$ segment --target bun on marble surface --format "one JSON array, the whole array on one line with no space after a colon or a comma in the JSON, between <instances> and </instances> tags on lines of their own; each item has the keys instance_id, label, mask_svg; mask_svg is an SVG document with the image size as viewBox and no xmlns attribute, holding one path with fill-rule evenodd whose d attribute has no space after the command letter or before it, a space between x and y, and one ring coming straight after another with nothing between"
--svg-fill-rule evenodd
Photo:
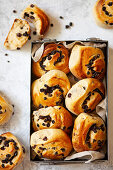
<instances>
[{"instance_id":1,"label":"bun on marble surface","mask_svg":"<svg viewBox=\"0 0 113 170\"><path fill-rule=\"evenodd\" d=\"M30 27L27 21L19 19L15 19L13 24L4 43L4 47L9 50L14 50L18 49L17 50L21 48L27 41L29 37L30 31Z\"/></svg>"},{"instance_id":2,"label":"bun on marble surface","mask_svg":"<svg viewBox=\"0 0 113 170\"><path fill-rule=\"evenodd\" d=\"M62 44L58 44L52 43L53 44L48 44L44 49L43 53L39 61L35 62L33 61L32 69L33 67L33 73L38 77L40 77L48 71L53 70L55 69L60 70L66 73L70 72L69 71L69 65L68 67L69 61L69 52L67 48L63 45Z\"/></svg>"},{"instance_id":3,"label":"bun on marble surface","mask_svg":"<svg viewBox=\"0 0 113 170\"><path fill-rule=\"evenodd\" d=\"M73 123L71 114L63 107L61 106L56 106L52 107L42 108L37 111L34 111L33 114L32 122L34 131L40 130L43 129L51 128L52 129L61 129L65 131L63 132L69 133L72 129Z\"/></svg>"},{"instance_id":4,"label":"bun on marble surface","mask_svg":"<svg viewBox=\"0 0 113 170\"><path fill-rule=\"evenodd\" d=\"M102 79L104 77L105 69L105 58L103 53L101 49L89 46L77 45L75 45L72 50L69 61L69 66L70 70L74 76L78 78L78 79L89 78L93 78Z\"/></svg>"},{"instance_id":5,"label":"bun on marble surface","mask_svg":"<svg viewBox=\"0 0 113 170\"><path fill-rule=\"evenodd\" d=\"M27 19L29 22L33 23L36 28L37 33L40 35L44 35L48 29L49 27L49 21L48 17L43 10L36 6L37 5L32 4L30 5L25 9L23 11L21 14L21 16L23 19Z\"/></svg>"},{"instance_id":6,"label":"bun on marble surface","mask_svg":"<svg viewBox=\"0 0 113 170\"><path fill-rule=\"evenodd\" d=\"M3 169L10 170L14 168L21 163L25 155L25 149L20 143L18 140L12 133L8 132L6 133L5 133L1 135L0 136L0 169Z\"/></svg>"},{"instance_id":7,"label":"bun on marble surface","mask_svg":"<svg viewBox=\"0 0 113 170\"><path fill-rule=\"evenodd\" d=\"M39 79L35 80L32 84L32 100L34 105L40 108L49 106L62 105L63 105L64 99L66 95L70 88L70 83L68 78L65 73L59 70L51 70L45 74Z\"/></svg>"},{"instance_id":8,"label":"bun on marble surface","mask_svg":"<svg viewBox=\"0 0 113 170\"><path fill-rule=\"evenodd\" d=\"M97 1L94 7L93 11L96 22L98 25L106 28L113 28L113 0L97 0Z\"/></svg>"},{"instance_id":9,"label":"bun on marble surface","mask_svg":"<svg viewBox=\"0 0 113 170\"><path fill-rule=\"evenodd\" d=\"M50 159L62 159L67 156L71 152L72 148L72 146L71 141L69 137L63 130L59 129L44 129L33 133L31 136L31 146L33 150L37 153L40 158L42 157Z\"/></svg>"},{"instance_id":10,"label":"bun on marble surface","mask_svg":"<svg viewBox=\"0 0 113 170\"><path fill-rule=\"evenodd\" d=\"M5 98L6 97L3 97L0 93L0 125L3 125L9 121L13 113L13 106L10 104L9 103Z\"/></svg>"},{"instance_id":11,"label":"bun on marble surface","mask_svg":"<svg viewBox=\"0 0 113 170\"><path fill-rule=\"evenodd\" d=\"M66 106L68 109L70 111L76 115L78 115L83 112L88 113L89 113L94 110L101 100L104 99L105 91L103 83L96 79L92 78L86 78L81 80L74 85L72 87L68 92L66 96L65 101Z\"/></svg>"},{"instance_id":12,"label":"bun on marble surface","mask_svg":"<svg viewBox=\"0 0 113 170\"><path fill-rule=\"evenodd\" d=\"M74 125L72 137L72 141L73 147L74 148L76 152L88 151L90 150L94 151L100 149L104 144L106 140L106 129L104 121L98 115L94 114L81 113L75 120Z\"/></svg>"}]
</instances>

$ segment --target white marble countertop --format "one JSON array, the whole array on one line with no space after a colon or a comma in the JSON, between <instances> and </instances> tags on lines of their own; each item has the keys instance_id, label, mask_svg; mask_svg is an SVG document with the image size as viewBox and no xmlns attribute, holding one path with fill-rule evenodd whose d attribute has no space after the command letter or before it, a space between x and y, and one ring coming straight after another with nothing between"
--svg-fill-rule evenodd
<instances>
[{"instance_id":1,"label":"white marble countertop","mask_svg":"<svg viewBox=\"0 0 113 170\"><path fill-rule=\"evenodd\" d=\"M95 169L97 170L101 169L105 170L113 170L113 146L112 142L113 138L113 132L112 128L113 116L112 110L113 102L112 95L113 97L113 80L112 75L113 71L112 67L113 61L113 29L104 29L99 27L95 24L94 19L92 15L92 8L96 0L60 0L27 0L0 0L0 53L0 91L1 91L10 98L10 100L14 106L14 113L15 113L9 123L2 128L0 128L0 134L9 131L15 134L25 146L27 150L27 155L24 161L20 166L15 169L20 170L30 170L28 169L37 170L57 170L64 169L66 170L71 169L76 170L80 169L89 170ZM5 39L14 19L20 17L20 13L27 5L32 3L35 3L40 7L45 10L54 26L50 28L45 38L55 38L58 40L84 40L90 37L97 37L109 41L109 58L110 56L109 65L109 126L109 156L110 160L108 162L100 163L83 164L79 164L55 165L42 165L30 163L29 158L29 146L30 108L30 61L31 41L39 38L31 34L32 40L27 43L21 50L15 51L6 51L3 45ZM70 21L74 23L74 26L69 29L65 29L65 25L70 23ZM59 16L63 16L65 18L63 20L59 19ZM13 9L17 11L17 13L13 13ZM4 56L6 52L9 56Z\"/></svg>"}]
</instances>

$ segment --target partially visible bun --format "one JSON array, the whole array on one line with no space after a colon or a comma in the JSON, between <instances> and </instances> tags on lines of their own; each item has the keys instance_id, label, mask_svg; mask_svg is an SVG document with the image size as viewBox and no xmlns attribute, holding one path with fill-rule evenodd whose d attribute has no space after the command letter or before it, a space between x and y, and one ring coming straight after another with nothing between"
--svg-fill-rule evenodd
<instances>
[{"instance_id":1,"label":"partially visible bun","mask_svg":"<svg viewBox=\"0 0 113 170\"><path fill-rule=\"evenodd\" d=\"M83 112L88 113L89 113L95 109L98 104L104 97L105 91L103 83L96 79L92 78L87 78L82 80L81 80L74 85L72 87L68 92L65 99L65 103L68 110L77 115Z\"/></svg>"},{"instance_id":2,"label":"partially visible bun","mask_svg":"<svg viewBox=\"0 0 113 170\"><path fill-rule=\"evenodd\" d=\"M40 35L44 35L47 30L48 30L49 24L49 20L47 16L44 11L35 5L33 4L29 5L26 9L25 8L21 15L22 18L25 19L29 20L31 22L35 25L37 33Z\"/></svg>"},{"instance_id":3,"label":"partially visible bun","mask_svg":"<svg viewBox=\"0 0 113 170\"><path fill-rule=\"evenodd\" d=\"M33 133L31 136L31 145L32 149L36 152L39 157L42 157L52 159L61 159L67 156L71 152L72 148L71 140L70 139L66 133L60 129L44 129Z\"/></svg>"},{"instance_id":4,"label":"partially visible bun","mask_svg":"<svg viewBox=\"0 0 113 170\"><path fill-rule=\"evenodd\" d=\"M72 117L71 115L64 107L60 106L53 106L55 107L50 107L39 109L38 111L34 111L33 114L33 128L35 131L43 129L51 128L54 129L54 128L57 129L61 129L65 131L67 133L69 133L72 128L73 123L72 121Z\"/></svg>"},{"instance_id":5,"label":"partially visible bun","mask_svg":"<svg viewBox=\"0 0 113 170\"><path fill-rule=\"evenodd\" d=\"M4 43L5 48L9 50L14 50L18 49L17 50L21 48L27 41L29 37L30 31L30 27L27 21L19 19L15 19L11 29L10 30L6 39Z\"/></svg>"},{"instance_id":6,"label":"partially visible bun","mask_svg":"<svg viewBox=\"0 0 113 170\"><path fill-rule=\"evenodd\" d=\"M70 83L68 79L68 78L65 73L59 70L51 70L45 74L39 79L35 80L32 85L32 96L33 104L36 106L40 108L47 106L63 105L64 99L67 93L70 88Z\"/></svg>"},{"instance_id":7,"label":"partially visible bun","mask_svg":"<svg viewBox=\"0 0 113 170\"><path fill-rule=\"evenodd\" d=\"M104 144L106 140L106 129L104 121L97 115L95 114L90 114L90 115L85 113L81 113L75 120L74 125L72 139L72 143L74 148L76 152L88 151L90 150L94 151L100 149Z\"/></svg>"}]
</instances>

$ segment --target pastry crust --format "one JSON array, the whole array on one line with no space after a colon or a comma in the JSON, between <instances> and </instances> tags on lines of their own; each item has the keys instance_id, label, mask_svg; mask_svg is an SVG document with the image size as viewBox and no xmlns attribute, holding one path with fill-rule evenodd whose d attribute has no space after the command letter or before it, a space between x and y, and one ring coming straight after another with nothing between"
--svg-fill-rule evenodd
<instances>
[{"instance_id":1,"label":"pastry crust","mask_svg":"<svg viewBox=\"0 0 113 170\"><path fill-rule=\"evenodd\" d=\"M93 78L102 79L104 77L105 69L105 58L103 53L101 49L88 46L76 45L73 48L70 56L69 65L70 70L74 76L75 76L79 79L88 78Z\"/></svg>"},{"instance_id":2,"label":"pastry crust","mask_svg":"<svg viewBox=\"0 0 113 170\"><path fill-rule=\"evenodd\" d=\"M27 21L19 19L15 19L13 24L4 43L4 47L9 50L13 50L20 49L27 41L29 37L30 31L30 27Z\"/></svg>"},{"instance_id":3,"label":"pastry crust","mask_svg":"<svg viewBox=\"0 0 113 170\"><path fill-rule=\"evenodd\" d=\"M69 65L68 67L69 61L69 54L68 50L64 45L60 44L51 43L53 44L48 44L44 49L43 53L39 61L35 62L33 60L32 70L33 68L33 73L38 77L40 77L48 71L53 70L55 69L60 70L66 73L70 72L69 71Z\"/></svg>"},{"instance_id":4,"label":"pastry crust","mask_svg":"<svg viewBox=\"0 0 113 170\"><path fill-rule=\"evenodd\" d=\"M113 26L113 0L97 0L97 1L94 7L93 11L95 19L98 25L106 28L112 28Z\"/></svg>"},{"instance_id":5,"label":"pastry crust","mask_svg":"<svg viewBox=\"0 0 113 170\"><path fill-rule=\"evenodd\" d=\"M88 151L90 150L94 151L100 149L104 144L106 140L106 129L104 121L97 115L95 114L90 114L90 115L86 113L81 113L75 120L74 125L72 137L72 141L73 147L74 148L76 152Z\"/></svg>"},{"instance_id":6,"label":"pastry crust","mask_svg":"<svg viewBox=\"0 0 113 170\"><path fill-rule=\"evenodd\" d=\"M98 104L104 97L105 91L103 83L96 79L92 78L88 78L81 80L74 85L72 87L68 92L66 96L65 101L66 106L68 109L70 111L76 115L77 115L83 112L88 113L89 113L95 109Z\"/></svg>"},{"instance_id":7,"label":"pastry crust","mask_svg":"<svg viewBox=\"0 0 113 170\"><path fill-rule=\"evenodd\" d=\"M62 105L64 101L64 99L66 95L70 88L70 83L68 79L68 78L65 73L59 70L51 70L45 74L39 79L35 80L32 85L32 100L34 105L40 108L49 106Z\"/></svg>"},{"instance_id":8,"label":"pastry crust","mask_svg":"<svg viewBox=\"0 0 113 170\"><path fill-rule=\"evenodd\" d=\"M25 148L21 145L17 139L12 133L8 132L6 133L5 133L1 135L0 136L0 169L10 170L14 168L16 165L17 167L17 164L21 163L21 162L23 159L25 155Z\"/></svg>"},{"instance_id":9,"label":"pastry crust","mask_svg":"<svg viewBox=\"0 0 113 170\"><path fill-rule=\"evenodd\" d=\"M63 132L69 133L72 129L72 127L73 123L71 114L63 107L61 106L56 106L52 107L42 108L37 111L34 111L33 114L32 122L34 131L37 131L38 130L51 128L52 129L61 129L65 131Z\"/></svg>"},{"instance_id":10,"label":"pastry crust","mask_svg":"<svg viewBox=\"0 0 113 170\"><path fill-rule=\"evenodd\" d=\"M44 129L33 133L31 136L31 145L32 149L36 152L39 157L42 157L52 159L61 159L65 157L71 152L72 148L72 146L70 138L68 136L63 130L59 129Z\"/></svg>"},{"instance_id":11,"label":"pastry crust","mask_svg":"<svg viewBox=\"0 0 113 170\"><path fill-rule=\"evenodd\" d=\"M24 19L26 19L33 23L35 25L37 33L40 35L44 35L48 29L49 27L49 20L47 16L44 11L35 5L33 4L30 5L25 9L24 10L21 14L21 17Z\"/></svg>"},{"instance_id":12,"label":"pastry crust","mask_svg":"<svg viewBox=\"0 0 113 170\"><path fill-rule=\"evenodd\" d=\"M4 97L0 96L0 125L3 125L9 121L13 113L13 106L12 105L7 102L9 101L6 101L6 99Z\"/></svg>"}]
</instances>

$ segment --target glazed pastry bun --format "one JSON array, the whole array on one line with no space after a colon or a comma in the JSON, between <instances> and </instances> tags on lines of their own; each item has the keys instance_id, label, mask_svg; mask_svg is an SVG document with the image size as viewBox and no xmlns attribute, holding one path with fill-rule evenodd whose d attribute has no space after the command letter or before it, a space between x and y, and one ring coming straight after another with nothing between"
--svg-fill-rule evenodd
<instances>
[{"instance_id":1,"label":"glazed pastry bun","mask_svg":"<svg viewBox=\"0 0 113 170\"><path fill-rule=\"evenodd\" d=\"M63 130L59 129L44 129L33 133L31 136L31 146L33 150L37 153L39 157L42 157L50 159L62 159L67 156L71 152L72 148L72 146L70 138L68 136Z\"/></svg>"},{"instance_id":2,"label":"glazed pastry bun","mask_svg":"<svg viewBox=\"0 0 113 170\"><path fill-rule=\"evenodd\" d=\"M89 78L81 80L74 85L72 87L68 92L66 96L65 103L68 110L77 115L83 112L88 113L89 113L95 109L95 108L102 99L104 99L104 95L105 91L103 83L96 79L92 78Z\"/></svg>"},{"instance_id":3,"label":"glazed pastry bun","mask_svg":"<svg viewBox=\"0 0 113 170\"><path fill-rule=\"evenodd\" d=\"M48 44L44 49L43 53L39 61L35 62L33 60L33 66L32 64L33 72L37 77L40 77L48 71L50 70L54 70L55 69L60 70L66 73L70 72L69 71L69 65L68 67L69 59L69 54L68 50L64 45L60 44L59 44L51 43L53 44Z\"/></svg>"},{"instance_id":4,"label":"glazed pastry bun","mask_svg":"<svg viewBox=\"0 0 113 170\"><path fill-rule=\"evenodd\" d=\"M88 78L93 78L102 79L104 77L105 69L105 58L103 53L101 49L92 47L90 46L75 45L72 50L70 57L69 64L70 71L71 71L73 75L79 79Z\"/></svg>"},{"instance_id":5,"label":"glazed pastry bun","mask_svg":"<svg viewBox=\"0 0 113 170\"><path fill-rule=\"evenodd\" d=\"M34 111L33 114L33 120L32 122L34 131L40 130L43 129L51 128L54 129L54 128L57 129L61 129L65 131L67 133L69 133L72 128L73 125L72 118L71 114L63 107L61 106L56 106L52 107L42 108L37 111Z\"/></svg>"},{"instance_id":6,"label":"glazed pastry bun","mask_svg":"<svg viewBox=\"0 0 113 170\"><path fill-rule=\"evenodd\" d=\"M34 105L40 108L47 106L63 105L64 99L66 95L70 88L70 83L68 79L68 78L65 73L59 70L51 70L45 74L39 79L35 80L32 85L32 100Z\"/></svg>"},{"instance_id":7,"label":"glazed pastry bun","mask_svg":"<svg viewBox=\"0 0 113 170\"><path fill-rule=\"evenodd\" d=\"M81 113L75 120L74 125L72 137L72 141L73 147L74 148L76 152L88 151L90 150L94 151L100 149L104 144L106 140L106 129L104 121L97 115L95 114L90 114L90 115L86 113Z\"/></svg>"},{"instance_id":8,"label":"glazed pastry bun","mask_svg":"<svg viewBox=\"0 0 113 170\"><path fill-rule=\"evenodd\" d=\"M97 1L94 7L94 11L93 9L95 19L98 25L106 28L110 28L111 27L112 29L113 25L113 0L97 0Z\"/></svg>"},{"instance_id":9,"label":"glazed pastry bun","mask_svg":"<svg viewBox=\"0 0 113 170\"><path fill-rule=\"evenodd\" d=\"M10 104L8 102L3 96L0 96L0 125L3 125L9 121L13 113L13 106Z\"/></svg>"},{"instance_id":10,"label":"glazed pastry bun","mask_svg":"<svg viewBox=\"0 0 113 170\"><path fill-rule=\"evenodd\" d=\"M19 19L15 19L11 29L9 32L7 37L4 43L5 48L9 50L14 50L18 49L17 50L21 48L27 41L29 37L30 31L30 27L27 21Z\"/></svg>"},{"instance_id":11,"label":"glazed pastry bun","mask_svg":"<svg viewBox=\"0 0 113 170\"><path fill-rule=\"evenodd\" d=\"M44 35L45 33L48 29L49 25L49 20L47 16L44 11L35 5L33 4L29 5L22 13L21 16L23 19L27 19L28 20L32 23L33 23L36 28L37 33L40 35Z\"/></svg>"},{"instance_id":12,"label":"glazed pastry bun","mask_svg":"<svg viewBox=\"0 0 113 170\"><path fill-rule=\"evenodd\" d=\"M25 153L25 148L20 144L18 140L14 135L9 132L8 132L6 133L5 133L1 135L0 136L0 169L12 170L16 165L20 164L24 157Z\"/></svg>"}]
</instances>

